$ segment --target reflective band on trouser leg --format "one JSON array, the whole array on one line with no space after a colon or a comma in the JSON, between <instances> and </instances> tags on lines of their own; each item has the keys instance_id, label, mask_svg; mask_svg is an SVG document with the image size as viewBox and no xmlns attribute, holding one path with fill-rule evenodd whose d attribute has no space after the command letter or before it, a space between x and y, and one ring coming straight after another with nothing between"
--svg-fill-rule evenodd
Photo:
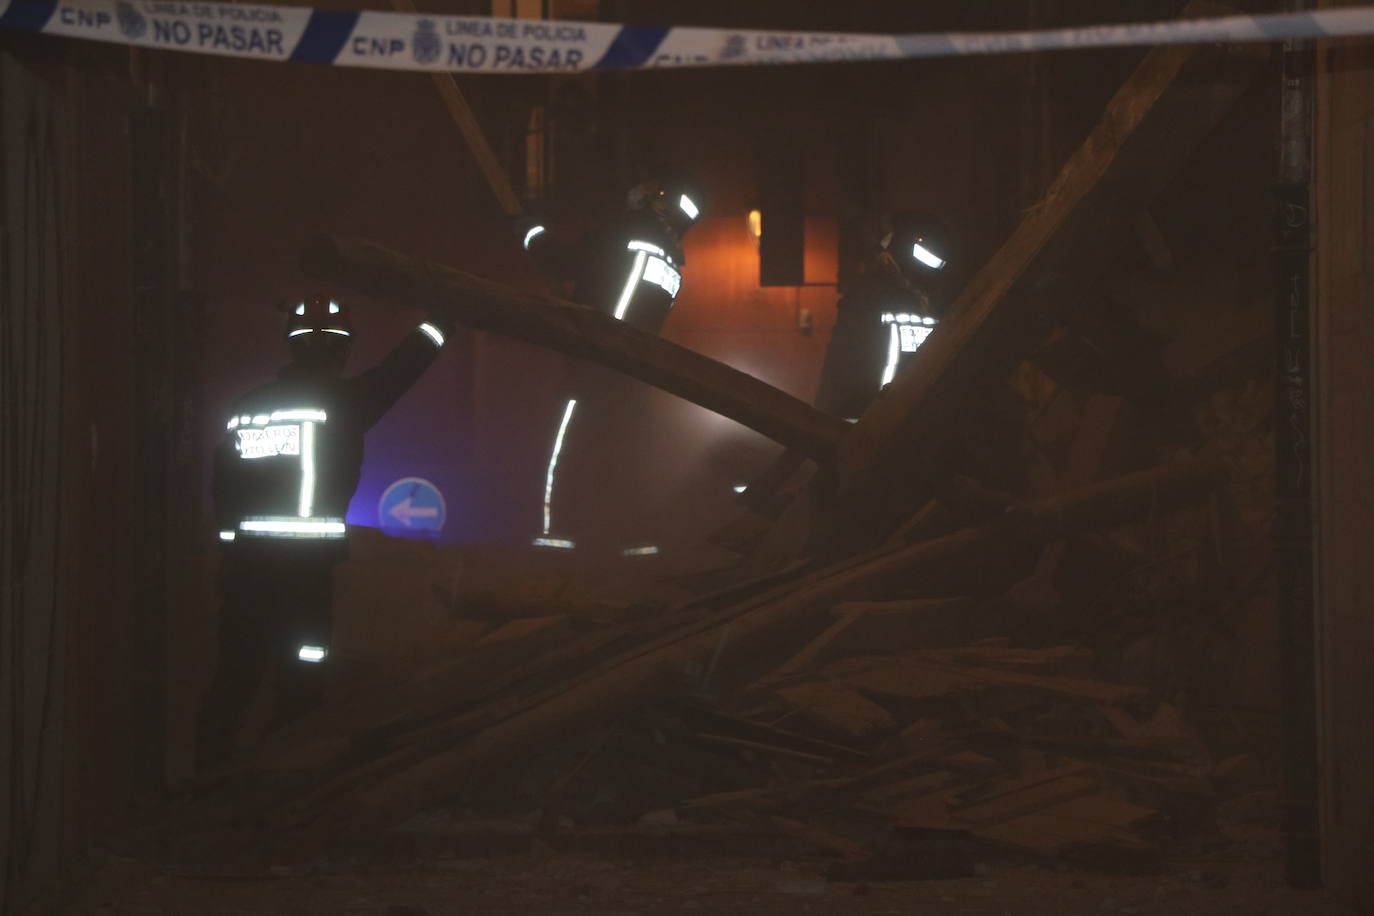
<instances>
[{"instance_id":1,"label":"reflective band on trouser leg","mask_svg":"<svg viewBox=\"0 0 1374 916\"><path fill-rule=\"evenodd\" d=\"M564 549L575 549L575 543L570 540L561 538L539 537L534 539L533 544L536 546L557 548Z\"/></svg>"},{"instance_id":2,"label":"reflective band on trouser leg","mask_svg":"<svg viewBox=\"0 0 1374 916\"><path fill-rule=\"evenodd\" d=\"M547 471L543 505L543 533L546 537L550 534L551 518L551 507L556 467L567 430L577 403L576 399L570 399L567 403L553 446Z\"/></svg>"}]
</instances>

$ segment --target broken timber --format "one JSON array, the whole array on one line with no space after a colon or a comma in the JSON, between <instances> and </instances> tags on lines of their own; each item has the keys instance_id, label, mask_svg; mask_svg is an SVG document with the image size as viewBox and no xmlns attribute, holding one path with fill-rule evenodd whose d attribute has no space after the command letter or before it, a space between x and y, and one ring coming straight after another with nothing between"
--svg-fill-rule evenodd
<instances>
[{"instance_id":1,"label":"broken timber","mask_svg":"<svg viewBox=\"0 0 1374 916\"><path fill-rule=\"evenodd\" d=\"M870 595L892 583L957 561L968 562L1015 542L1043 542L1080 528L1117 524L1136 516L1165 499L1203 492L1219 481L1219 468L1213 463L1182 463L1138 473L1032 503L991 524L961 531L930 541L838 564L838 570L818 577L794 592L748 603L740 614L716 616L710 626L687 625L677 637L659 638L654 649L635 648L585 674L552 687L533 700L444 735L436 733L423 754L400 754L390 766L384 761L354 762L355 769L324 779L308 798L281 808L273 819L279 827L313 825L321 835L390 823L452 797L473 778L556 737L668 695L681 687L679 674L686 662L717 656L723 676L732 680L758 675L778 660L773 655L778 635L793 628L822 623L835 602ZM723 640L721 626L728 626L728 644Z\"/></svg>"},{"instance_id":2,"label":"broken timber","mask_svg":"<svg viewBox=\"0 0 1374 916\"><path fill-rule=\"evenodd\" d=\"M913 361L842 439L837 463L838 485L813 526L816 547L831 556L875 543L932 497L947 467L958 426L971 407L1008 376L1068 308L1075 306L1130 238L1132 221L1155 197L1245 89L1257 79L1268 52L1255 48L1182 46L1153 48L1109 103L1099 124L1060 172L1039 203L965 289L946 318L921 348L921 358ZM1193 2L1184 13L1196 13L1201 5Z\"/></svg>"},{"instance_id":3,"label":"broken timber","mask_svg":"<svg viewBox=\"0 0 1374 916\"><path fill-rule=\"evenodd\" d=\"M301 255L304 268L320 279L345 284L377 298L432 311L462 325L509 336L613 369L730 418L811 458L827 462L849 425L754 377L591 308L547 296L525 292L451 268L403 255L363 240L320 237L309 244Z\"/></svg>"}]
</instances>

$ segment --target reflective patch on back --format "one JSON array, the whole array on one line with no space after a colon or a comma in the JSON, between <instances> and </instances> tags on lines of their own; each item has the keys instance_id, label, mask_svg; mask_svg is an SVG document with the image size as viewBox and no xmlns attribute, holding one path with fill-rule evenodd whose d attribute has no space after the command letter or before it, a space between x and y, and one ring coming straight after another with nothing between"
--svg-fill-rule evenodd
<instances>
[{"instance_id":1,"label":"reflective patch on back","mask_svg":"<svg viewBox=\"0 0 1374 916\"><path fill-rule=\"evenodd\" d=\"M256 428L240 428L235 432L238 440L236 447L241 458L250 460L284 455L289 456L297 456L301 454L301 426L297 424L282 424Z\"/></svg>"}]
</instances>

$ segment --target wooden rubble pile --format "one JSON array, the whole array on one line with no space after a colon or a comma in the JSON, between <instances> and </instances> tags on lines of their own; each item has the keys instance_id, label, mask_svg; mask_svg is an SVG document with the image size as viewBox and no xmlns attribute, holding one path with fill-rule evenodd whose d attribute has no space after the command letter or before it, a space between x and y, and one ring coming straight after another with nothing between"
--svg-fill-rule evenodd
<instances>
[{"instance_id":1,"label":"wooden rubble pile","mask_svg":"<svg viewBox=\"0 0 1374 916\"><path fill-rule=\"evenodd\" d=\"M1178 418L1159 417L1159 393L1193 383L1198 365L1250 342L1219 332L1212 356L1174 365L1141 339L1128 314L1092 297L1106 274L1136 243L1141 214L1262 67L1262 51L1179 47L1150 51L1041 201L968 287L914 362L852 428L735 371L586 309L524 293L358 242L322 239L305 261L320 276L402 303L446 310L457 320L607 364L737 419L790 449L745 492L748 514L717 538L741 555L729 583L668 609L512 591L456 603L454 615L480 624L448 656L391 683L357 692L280 734L201 782L172 819L178 834L249 829L259 840L302 850L351 839L424 835L491 851L504 842L559 846L675 844L830 855L833 874L862 880L968 874L980 849L1007 848L1117 868L1149 867L1168 838L1206 824L1217 796L1247 764L1199 738L1174 694L1132 667L1141 638L1232 587L1209 559L1227 539L1233 455L1166 430Z\"/></svg>"},{"instance_id":2,"label":"wooden rubble pile","mask_svg":"<svg viewBox=\"0 0 1374 916\"><path fill-rule=\"evenodd\" d=\"M1189 462L1132 475L1008 513L990 523L890 545L829 567L798 567L663 611L593 599L570 602L519 586L459 602L454 611L470 640L444 660L381 688L372 684L269 740L197 788L197 800L177 813L178 832L260 831L252 848L316 849L389 831L392 843L415 839L475 855L527 850L532 842L558 849L641 852L652 849L833 857L831 876L867 880L967 875L981 850L1001 846L1114 868L1148 868L1165 837L1204 824L1211 811L1215 764L1177 710L1142 687L1110 681L1090 649L1065 645L1027 646L990 633L1020 632L1038 643L1051 634L1032 616L1044 610L1010 592L989 593L983 556L1001 551L998 570L1033 583L1036 562L1084 525L1132 518L1205 497L1219 479L1213 464ZM932 591L967 591L967 596L916 597Z\"/></svg>"},{"instance_id":3,"label":"wooden rubble pile","mask_svg":"<svg viewBox=\"0 0 1374 916\"><path fill-rule=\"evenodd\" d=\"M598 727L459 797L457 803L412 822L412 831L459 843L469 851L522 850L533 840L557 849L658 847L765 851L784 856L831 856L831 875L859 879L933 878L969 875L978 854L1001 848L1117 869L1148 869L1160 854L1160 841L1206 825L1213 809L1215 764L1177 711L1142 688L1105 681L1090 651L1071 647L1015 648L996 638L945 647L976 603L966 599L899 599L837 603L816 638L767 674L720 697L704 671L696 688Z\"/></svg>"}]
</instances>

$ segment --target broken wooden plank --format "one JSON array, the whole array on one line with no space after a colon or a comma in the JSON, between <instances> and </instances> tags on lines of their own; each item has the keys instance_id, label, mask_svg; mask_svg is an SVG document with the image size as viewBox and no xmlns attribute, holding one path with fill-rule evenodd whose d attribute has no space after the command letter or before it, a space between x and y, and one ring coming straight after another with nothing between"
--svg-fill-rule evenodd
<instances>
[{"instance_id":1,"label":"broken wooden plank","mask_svg":"<svg viewBox=\"0 0 1374 916\"><path fill-rule=\"evenodd\" d=\"M935 498L927 503L915 513L892 534L887 543L891 545L916 542L947 533L957 527L949 508Z\"/></svg>"},{"instance_id":2,"label":"broken wooden plank","mask_svg":"<svg viewBox=\"0 0 1374 916\"><path fill-rule=\"evenodd\" d=\"M770 673L760 679L765 682L780 679L810 669L834 656L836 643L844 633L860 620L862 614L847 614L840 617L831 624L794 656Z\"/></svg>"},{"instance_id":3,"label":"broken wooden plank","mask_svg":"<svg viewBox=\"0 0 1374 916\"><path fill-rule=\"evenodd\" d=\"M1007 377L1063 310L1076 304L1129 241L1131 220L1154 198L1242 92L1261 74L1267 50L1196 47L1153 48L1109 103L1099 124L1065 165L1045 195L959 297L951 311L922 346L920 358L912 361L843 438L837 462L838 484L834 499L824 500L813 528L815 548L828 555L843 554L881 540L902 520L931 497L949 463L955 431L970 408Z\"/></svg>"},{"instance_id":4,"label":"broken wooden plank","mask_svg":"<svg viewBox=\"0 0 1374 916\"><path fill-rule=\"evenodd\" d=\"M729 747L764 755L782 757L822 766L830 766L834 764L833 758L785 747L728 736L709 733L697 733L692 735L692 740L707 744Z\"/></svg>"},{"instance_id":5,"label":"broken wooden plank","mask_svg":"<svg viewBox=\"0 0 1374 916\"><path fill-rule=\"evenodd\" d=\"M776 747L785 747L821 757L853 760L867 762L871 760L870 754L848 746L804 735L772 725L737 716L697 703L681 704L679 708L685 722L694 727L708 726L713 730L736 737L760 741Z\"/></svg>"},{"instance_id":6,"label":"broken wooden plank","mask_svg":"<svg viewBox=\"0 0 1374 916\"><path fill-rule=\"evenodd\" d=\"M925 598L872 601L851 601L838 604L831 612L833 616L838 618L851 615L863 615L871 617L922 617L933 614L950 613L966 613L974 608L974 601L965 597L953 598Z\"/></svg>"},{"instance_id":7,"label":"broken wooden plank","mask_svg":"<svg viewBox=\"0 0 1374 916\"><path fill-rule=\"evenodd\" d=\"M1004 822L1089 794L1098 793L1102 784L1098 775L1089 767L1079 764L1072 764L1053 770L1018 779L1002 780L950 809L950 815L956 819L974 825L981 825Z\"/></svg>"},{"instance_id":8,"label":"broken wooden plank","mask_svg":"<svg viewBox=\"0 0 1374 916\"><path fill-rule=\"evenodd\" d=\"M320 236L302 251L302 267L317 278L349 286L372 296L436 313L457 323L509 336L611 368L727 417L815 459L828 461L849 425L752 376L593 309L543 295L525 292L454 269L397 253L367 241Z\"/></svg>"},{"instance_id":9,"label":"broken wooden plank","mask_svg":"<svg viewBox=\"0 0 1374 916\"><path fill-rule=\"evenodd\" d=\"M836 684L822 683L809 683L783 688L777 691L777 695L798 709L800 715L833 733L863 740L889 733L896 729L896 722L885 709L855 691Z\"/></svg>"},{"instance_id":10,"label":"broken wooden plank","mask_svg":"<svg viewBox=\"0 0 1374 916\"><path fill-rule=\"evenodd\" d=\"M1070 697L1090 703L1118 703L1149 696L1144 688L1099 681L1050 675L1040 675L1011 670L941 662L921 658L899 657L877 661L857 670L842 671L827 669L825 674L834 681L867 693L911 699L924 699L949 695L959 691L1003 687L1036 690Z\"/></svg>"},{"instance_id":11,"label":"broken wooden plank","mask_svg":"<svg viewBox=\"0 0 1374 916\"><path fill-rule=\"evenodd\" d=\"M797 805L817 795L851 792L859 793L872 786L880 784L894 776L901 776L917 766L924 766L940 758L945 749L944 744L933 744L917 753L909 754L863 771L855 775L808 780L788 784L714 793L679 803L679 809L750 809L771 810L784 805Z\"/></svg>"},{"instance_id":12,"label":"broken wooden plank","mask_svg":"<svg viewBox=\"0 0 1374 916\"><path fill-rule=\"evenodd\" d=\"M1098 779L1088 776L1060 777L1007 796L951 810L949 815L956 820L973 825L983 825L1000 823L1030 814L1058 804L1098 792L1101 785Z\"/></svg>"},{"instance_id":13,"label":"broken wooden plank","mask_svg":"<svg viewBox=\"0 0 1374 916\"><path fill-rule=\"evenodd\" d=\"M1068 669L1088 669L1095 656L1090 650L1075 646L1060 646L1035 649L995 646L960 646L946 649L916 650L903 653L906 658L942 663L967 664L978 666L993 666L1024 670L1053 669L1057 673L1068 673Z\"/></svg>"},{"instance_id":14,"label":"broken wooden plank","mask_svg":"<svg viewBox=\"0 0 1374 916\"><path fill-rule=\"evenodd\" d=\"M997 491L966 475L954 474L938 487L939 497L938 502L949 509L964 525L987 521L1023 504L1021 500L1011 495Z\"/></svg>"},{"instance_id":15,"label":"broken wooden plank","mask_svg":"<svg viewBox=\"0 0 1374 916\"><path fill-rule=\"evenodd\" d=\"M1046 855L1057 855L1087 844L1113 845L1146 857L1158 851L1153 844L1130 831L1157 814L1155 810L1102 796L1085 796L1069 800L1044 810L1005 821L980 827L973 831L974 836L1005 846Z\"/></svg>"},{"instance_id":16,"label":"broken wooden plank","mask_svg":"<svg viewBox=\"0 0 1374 916\"><path fill-rule=\"evenodd\" d=\"M520 657L528 657L563 641L569 632L569 616L565 614L554 614L534 617L524 617L506 622L485 635L473 647L475 651L518 650Z\"/></svg>"},{"instance_id":17,"label":"broken wooden plank","mask_svg":"<svg viewBox=\"0 0 1374 916\"><path fill-rule=\"evenodd\" d=\"M953 779L953 775L950 770L942 769L878 786L863 793L862 797L866 801L874 803L886 803L925 795L946 788Z\"/></svg>"},{"instance_id":18,"label":"broken wooden plank","mask_svg":"<svg viewBox=\"0 0 1374 916\"><path fill-rule=\"evenodd\" d=\"M914 795L888 804L883 811L891 822L898 825L931 829L968 830L968 825L957 822L950 815L948 809L958 791L958 787L950 787L927 793Z\"/></svg>"},{"instance_id":19,"label":"broken wooden plank","mask_svg":"<svg viewBox=\"0 0 1374 916\"><path fill-rule=\"evenodd\" d=\"M979 689L985 685L977 679L966 674L934 667L905 665L899 663L894 659L886 659L856 670L839 671L832 668L823 672L824 676L847 687L875 696L917 700L952 696L960 691ZM868 660L854 659L855 663Z\"/></svg>"},{"instance_id":20,"label":"broken wooden plank","mask_svg":"<svg viewBox=\"0 0 1374 916\"><path fill-rule=\"evenodd\" d=\"M811 780L802 782L714 793L680 802L677 808L684 810L773 810L800 802L815 794L840 788L847 784L842 777L822 780Z\"/></svg>"}]
</instances>

